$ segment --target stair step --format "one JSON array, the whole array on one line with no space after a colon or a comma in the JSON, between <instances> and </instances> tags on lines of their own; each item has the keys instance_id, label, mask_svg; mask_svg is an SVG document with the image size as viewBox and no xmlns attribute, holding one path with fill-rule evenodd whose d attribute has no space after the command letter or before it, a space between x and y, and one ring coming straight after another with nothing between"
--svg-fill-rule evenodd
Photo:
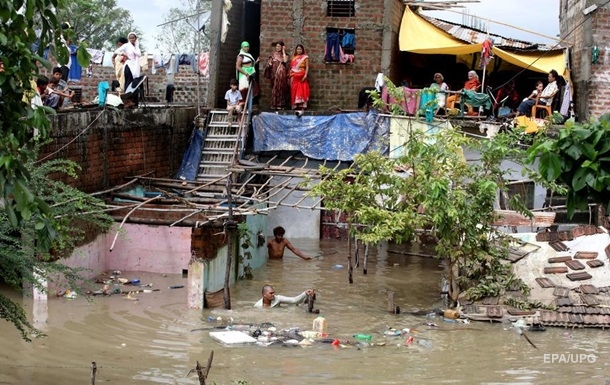
<instances>
[{"instance_id":1,"label":"stair step","mask_svg":"<svg viewBox=\"0 0 610 385\"><path fill-rule=\"evenodd\" d=\"M207 135L205 139L205 141L223 141L221 140L235 142L238 138L238 136L236 135Z\"/></svg>"},{"instance_id":2,"label":"stair step","mask_svg":"<svg viewBox=\"0 0 610 385\"><path fill-rule=\"evenodd\" d=\"M215 154L233 154L235 149L231 148L205 148L203 149L202 150L202 155Z\"/></svg>"}]
</instances>

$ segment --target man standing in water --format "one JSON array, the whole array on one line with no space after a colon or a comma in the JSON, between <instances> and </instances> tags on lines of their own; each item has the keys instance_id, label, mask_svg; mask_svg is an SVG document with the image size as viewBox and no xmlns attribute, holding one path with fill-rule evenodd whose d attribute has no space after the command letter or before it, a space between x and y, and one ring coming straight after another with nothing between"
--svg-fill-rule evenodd
<instances>
[{"instance_id":1,"label":"man standing in water","mask_svg":"<svg viewBox=\"0 0 610 385\"><path fill-rule=\"evenodd\" d=\"M298 295L294 297L287 297L279 295L276 295L273 286L269 285L265 285L262 289L262 298L253 306L260 308L271 308L280 306L282 303L287 304L300 304L306 299L308 295L310 296L314 294L314 290L312 289L307 290Z\"/></svg>"},{"instance_id":2,"label":"man standing in water","mask_svg":"<svg viewBox=\"0 0 610 385\"><path fill-rule=\"evenodd\" d=\"M286 247L296 255L305 260L310 260L311 258L306 256L299 250L292 245L288 240L284 238L285 230L283 227L279 226L273 229L274 238L267 242L268 251L268 255L269 259L283 259L284 250Z\"/></svg>"}]
</instances>

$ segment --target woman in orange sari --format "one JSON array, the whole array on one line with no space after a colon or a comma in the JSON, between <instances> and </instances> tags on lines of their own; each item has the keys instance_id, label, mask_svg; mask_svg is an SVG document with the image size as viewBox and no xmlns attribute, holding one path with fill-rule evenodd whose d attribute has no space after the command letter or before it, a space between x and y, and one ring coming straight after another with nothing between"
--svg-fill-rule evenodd
<instances>
[{"instance_id":1,"label":"woman in orange sari","mask_svg":"<svg viewBox=\"0 0 610 385\"><path fill-rule=\"evenodd\" d=\"M303 44L298 44L295 49L290 65L291 93L291 105L293 110L299 108L303 110L307 108L307 104L310 97L310 89L308 81L309 62L309 58L306 54Z\"/></svg>"}]
</instances>

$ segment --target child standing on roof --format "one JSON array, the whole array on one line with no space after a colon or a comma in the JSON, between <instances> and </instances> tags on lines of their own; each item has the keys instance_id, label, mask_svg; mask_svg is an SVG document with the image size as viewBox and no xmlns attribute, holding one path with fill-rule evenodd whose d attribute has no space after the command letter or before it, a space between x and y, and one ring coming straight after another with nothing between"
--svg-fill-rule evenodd
<instances>
[{"instance_id":1,"label":"child standing on roof","mask_svg":"<svg viewBox=\"0 0 610 385\"><path fill-rule=\"evenodd\" d=\"M235 111L238 115L241 114L243 102L243 98L240 91L238 89L238 83L237 79L231 79L230 84L230 89L226 91L225 95L225 99L227 102L227 107L228 115L227 120L229 128L232 124L233 114Z\"/></svg>"}]
</instances>

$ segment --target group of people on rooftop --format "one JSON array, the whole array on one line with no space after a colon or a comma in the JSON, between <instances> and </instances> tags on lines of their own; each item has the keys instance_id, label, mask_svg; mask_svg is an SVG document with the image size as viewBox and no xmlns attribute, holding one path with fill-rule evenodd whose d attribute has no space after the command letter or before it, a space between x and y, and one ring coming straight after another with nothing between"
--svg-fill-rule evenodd
<instances>
[{"instance_id":1,"label":"group of people on rooftop","mask_svg":"<svg viewBox=\"0 0 610 385\"><path fill-rule=\"evenodd\" d=\"M289 104L292 110L307 110L310 97L310 88L308 78L310 66L309 57L306 53L305 48L302 44L297 44L291 57L286 52L285 43L281 40L272 43L273 51L268 57L264 71L264 78L270 81L271 87L270 109L275 110L283 110ZM246 41L241 43L241 48L236 60L236 78L230 81L231 88L226 92L225 97L230 117L235 113L241 113L247 97L248 91L252 87L252 96L256 96L258 89L255 78L255 65L260 62L260 57L255 59L250 53L250 44ZM241 95L235 93L236 88Z\"/></svg>"}]
</instances>

